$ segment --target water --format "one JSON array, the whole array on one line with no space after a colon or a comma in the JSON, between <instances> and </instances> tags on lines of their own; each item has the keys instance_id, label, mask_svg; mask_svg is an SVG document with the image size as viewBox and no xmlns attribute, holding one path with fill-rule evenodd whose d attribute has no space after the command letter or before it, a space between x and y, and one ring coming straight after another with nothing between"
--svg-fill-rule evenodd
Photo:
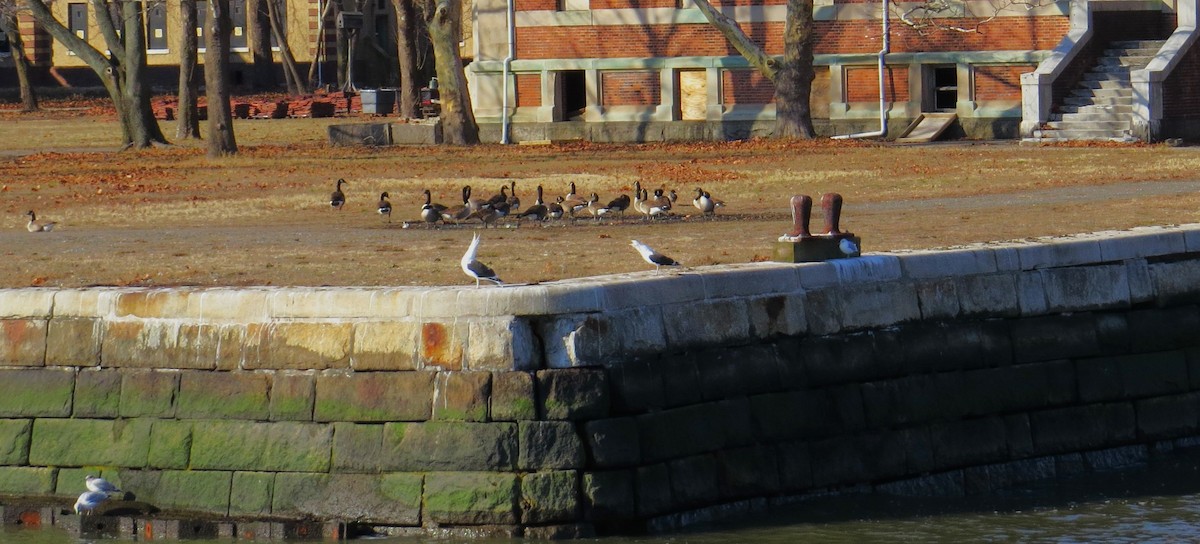
<instances>
[{"instance_id":1,"label":"water","mask_svg":"<svg viewBox=\"0 0 1200 544\"><path fill-rule=\"evenodd\" d=\"M714 524L668 535L598 539L586 541L601 544L686 544L907 543L1015 542L1069 544L1095 543L1200 542L1200 450L1156 459L1149 466L1116 472L1088 474L1065 481L1027 486L983 497L947 499L920 499L855 495L846 495L805 500L763 516L750 517L729 523ZM59 528L27 529L4 527L0 529L0 544L76 544L101 541L73 538ZM495 540L468 540L409 538L382 538L361 540L372 544L497 544ZM183 541L201 544L231 543L233 539Z\"/></svg>"}]
</instances>

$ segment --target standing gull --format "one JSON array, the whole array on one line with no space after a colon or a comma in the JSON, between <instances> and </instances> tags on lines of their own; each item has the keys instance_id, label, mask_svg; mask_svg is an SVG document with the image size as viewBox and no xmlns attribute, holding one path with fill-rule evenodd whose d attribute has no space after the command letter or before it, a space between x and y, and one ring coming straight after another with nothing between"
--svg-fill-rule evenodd
<instances>
[{"instance_id":1,"label":"standing gull","mask_svg":"<svg viewBox=\"0 0 1200 544\"><path fill-rule=\"evenodd\" d=\"M856 244L849 238L842 238L839 243L839 248L842 253L849 257L853 257L860 256L860 250Z\"/></svg>"},{"instance_id":2,"label":"standing gull","mask_svg":"<svg viewBox=\"0 0 1200 544\"><path fill-rule=\"evenodd\" d=\"M682 266L678 262L671 258L659 253L648 246L636 240L631 240L631 244L641 255L644 260L656 267L656 274L660 272L661 266Z\"/></svg>"},{"instance_id":3,"label":"standing gull","mask_svg":"<svg viewBox=\"0 0 1200 544\"><path fill-rule=\"evenodd\" d=\"M487 280L499 285L504 283L497 276L494 270L483 263L477 260L476 255L480 240L479 234L475 233L472 241L469 247L461 259L461 267L465 274L475 279L478 288L480 285L480 280Z\"/></svg>"},{"instance_id":4,"label":"standing gull","mask_svg":"<svg viewBox=\"0 0 1200 544\"><path fill-rule=\"evenodd\" d=\"M74 510L78 516L86 512L91 513L109 497L106 493L94 491L87 491L80 495L74 505Z\"/></svg>"},{"instance_id":5,"label":"standing gull","mask_svg":"<svg viewBox=\"0 0 1200 544\"><path fill-rule=\"evenodd\" d=\"M85 485L89 491L101 493L108 495L116 494L122 492L115 485L103 478L92 475L87 475L85 478Z\"/></svg>"}]
</instances>

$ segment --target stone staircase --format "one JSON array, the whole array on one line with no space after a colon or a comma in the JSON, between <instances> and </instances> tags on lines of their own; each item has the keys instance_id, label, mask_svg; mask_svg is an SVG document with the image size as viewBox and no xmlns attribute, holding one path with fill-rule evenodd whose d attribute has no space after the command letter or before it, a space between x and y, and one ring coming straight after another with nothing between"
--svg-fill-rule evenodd
<instances>
[{"instance_id":1,"label":"stone staircase","mask_svg":"<svg viewBox=\"0 0 1200 544\"><path fill-rule=\"evenodd\" d=\"M1145 67L1165 42L1152 40L1112 41L1092 68L1084 74L1079 84L1056 108L1056 113L1052 113L1048 122L1034 132L1032 141L1100 140L1115 141L1134 141L1132 134L1132 86L1130 80L1130 71Z\"/></svg>"}]
</instances>

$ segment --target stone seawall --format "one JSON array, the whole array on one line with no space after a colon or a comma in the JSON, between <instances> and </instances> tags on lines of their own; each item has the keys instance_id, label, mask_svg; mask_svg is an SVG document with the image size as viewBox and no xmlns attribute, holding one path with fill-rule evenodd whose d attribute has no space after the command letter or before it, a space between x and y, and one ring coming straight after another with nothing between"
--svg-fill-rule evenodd
<instances>
[{"instance_id":1,"label":"stone seawall","mask_svg":"<svg viewBox=\"0 0 1200 544\"><path fill-rule=\"evenodd\" d=\"M633 274L499 288L0 289L0 496L74 500L87 473L100 473L159 508L246 519L317 519L413 528L477 527L492 533L546 537L667 528L724 507L758 507L772 499L866 484L890 492L972 493L1107 462L1200 433L1200 225L1084 235L1056 240L894 254L798 265L769 263L693 268L678 274Z\"/></svg>"}]
</instances>

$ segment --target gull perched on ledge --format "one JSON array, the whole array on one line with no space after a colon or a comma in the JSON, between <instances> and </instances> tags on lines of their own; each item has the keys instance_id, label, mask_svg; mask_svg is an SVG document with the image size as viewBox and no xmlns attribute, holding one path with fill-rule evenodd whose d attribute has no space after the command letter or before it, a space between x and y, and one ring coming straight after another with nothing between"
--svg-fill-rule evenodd
<instances>
[{"instance_id":1,"label":"gull perched on ledge","mask_svg":"<svg viewBox=\"0 0 1200 544\"><path fill-rule=\"evenodd\" d=\"M648 246L636 240L631 240L631 244L641 255L644 260L656 267L656 274L659 273L661 266L681 266L679 262L654 250Z\"/></svg>"},{"instance_id":2,"label":"gull perched on ledge","mask_svg":"<svg viewBox=\"0 0 1200 544\"><path fill-rule=\"evenodd\" d=\"M92 475L87 475L85 478L85 484L88 490L93 492L104 493L107 497L117 493L121 493L121 490L111 483L103 478Z\"/></svg>"},{"instance_id":3,"label":"gull perched on ledge","mask_svg":"<svg viewBox=\"0 0 1200 544\"><path fill-rule=\"evenodd\" d=\"M467 275L475 279L478 288L480 284L480 280L487 280L499 285L504 283L497 276L494 270L483 263L477 260L476 255L480 240L479 234L475 233L471 243L461 260L461 268Z\"/></svg>"},{"instance_id":4,"label":"gull perched on ledge","mask_svg":"<svg viewBox=\"0 0 1200 544\"><path fill-rule=\"evenodd\" d=\"M80 495L74 505L74 510L77 515L81 515L85 512L90 513L103 502L108 499L108 495L104 492L88 491Z\"/></svg>"}]
</instances>

